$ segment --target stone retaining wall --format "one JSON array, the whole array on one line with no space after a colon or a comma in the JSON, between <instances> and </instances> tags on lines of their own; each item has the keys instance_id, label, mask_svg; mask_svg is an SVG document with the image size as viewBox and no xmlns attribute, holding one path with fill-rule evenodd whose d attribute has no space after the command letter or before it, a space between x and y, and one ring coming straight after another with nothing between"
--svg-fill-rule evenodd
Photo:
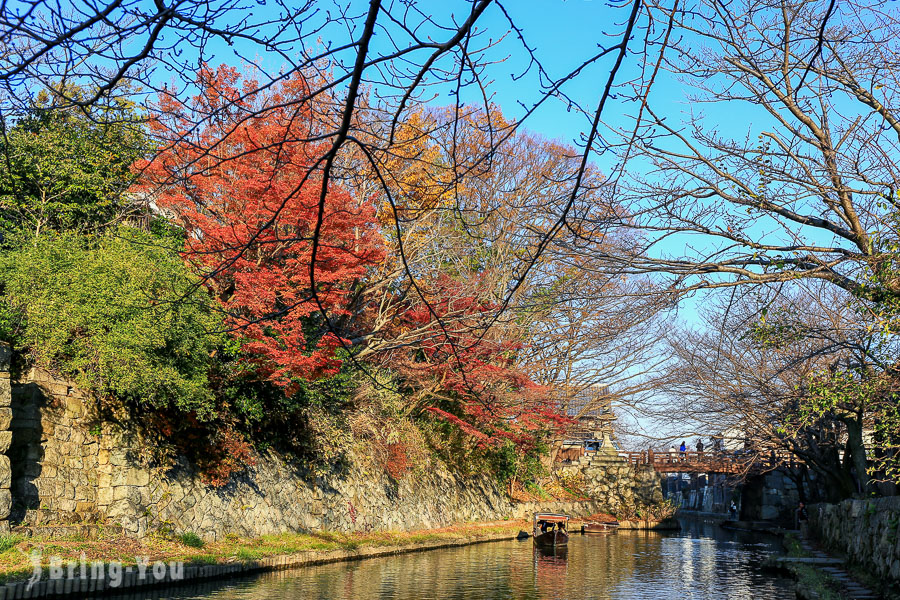
<instances>
[{"instance_id":1,"label":"stone retaining wall","mask_svg":"<svg viewBox=\"0 0 900 600\"><path fill-rule=\"evenodd\" d=\"M40 369L32 369L11 387L11 473L14 523L32 527L70 523L99 522L122 527L127 533L139 535L158 529L195 533L208 540L232 533L249 537L305 530L355 531L431 529L465 522L528 518L536 511L562 511L577 516L613 509L622 501L662 499L655 473L636 472L622 461L592 465L587 470L598 502L513 504L488 476L461 478L435 459L427 468L420 468L395 481L379 468L367 468L355 463L343 471L319 476L273 452L257 457L256 464L219 489L202 483L198 473L182 458L168 469L150 468L142 457L148 454L141 441L117 425L94 418L88 401L72 382L61 380ZM0 510L3 506L3 461L7 457L0 455ZM3 401L3 378L0 370L0 414Z\"/></svg>"},{"instance_id":2,"label":"stone retaining wall","mask_svg":"<svg viewBox=\"0 0 900 600\"><path fill-rule=\"evenodd\" d=\"M868 500L849 500L836 504L820 504L809 507L809 527L811 532L828 547L847 556L849 561L858 565L880 578L900 581L900 501L900 497L887 497Z\"/></svg>"},{"instance_id":3,"label":"stone retaining wall","mask_svg":"<svg viewBox=\"0 0 900 600\"><path fill-rule=\"evenodd\" d=\"M616 513L625 508L658 504L663 501L662 478L650 465L633 465L620 458L615 452L600 452L588 456L584 456L568 463L557 463L556 474L563 479L568 475L581 475L584 479L584 493L596 500L598 511Z\"/></svg>"},{"instance_id":4,"label":"stone retaining wall","mask_svg":"<svg viewBox=\"0 0 900 600\"><path fill-rule=\"evenodd\" d=\"M522 519L531 520L535 513L542 512L564 514L574 517L584 517L602 511L604 507L599 503L595 501L550 501L546 502L524 502L513 504L507 516L510 519Z\"/></svg>"},{"instance_id":5,"label":"stone retaining wall","mask_svg":"<svg viewBox=\"0 0 900 600\"><path fill-rule=\"evenodd\" d=\"M99 514L97 502L98 460L100 453L100 436L90 435L83 397L72 384L54 378L44 371L33 370L12 385L10 390L12 435L10 449L13 504L11 518L14 522L40 525L49 522L81 521L96 518Z\"/></svg>"},{"instance_id":6,"label":"stone retaining wall","mask_svg":"<svg viewBox=\"0 0 900 600\"><path fill-rule=\"evenodd\" d=\"M511 504L488 477L461 479L437 463L427 470L410 474L397 482L382 473L367 473L356 467L339 475L312 477L272 452L260 458L256 465L219 489L202 484L196 474L185 463L163 475L123 464L127 459L120 453L111 453L110 463L116 469L126 469L124 478L113 472L111 503L102 510L108 519L120 524L130 533L142 533L148 529L169 528L178 531L192 531L207 539L215 539L227 533L253 537L290 531L325 530L346 532L359 531L428 529L464 522L503 519L511 510ZM106 493L101 482L100 495Z\"/></svg>"},{"instance_id":7,"label":"stone retaining wall","mask_svg":"<svg viewBox=\"0 0 900 600\"><path fill-rule=\"evenodd\" d=\"M257 464L222 488L207 486L184 459L165 471L147 467L142 461L141 442L114 424L96 422L86 406L86 399L71 382L62 381L39 369L33 369L12 387L12 476L15 502L14 521L30 526L97 521L123 526L126 532L138 535L157 528L193 532L207 539L216 539L228 533L251 536L306 530L358 531L430 529L463 522L506 519L515 509L489 477L459 478L438 462L409 474L397 483L382 471L371 472L357 465L341 473L317 477L273 452L257 457Z\"/></svg>"}]
</instances>

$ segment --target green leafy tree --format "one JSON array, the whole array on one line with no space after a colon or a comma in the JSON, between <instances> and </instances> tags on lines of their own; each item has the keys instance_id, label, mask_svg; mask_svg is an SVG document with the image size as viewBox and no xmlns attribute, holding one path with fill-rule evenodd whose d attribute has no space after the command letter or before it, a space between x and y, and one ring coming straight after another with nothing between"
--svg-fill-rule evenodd
<instances>
[{"instance_id":1,"label":"green leafy tree","mask_svg":"<svg viewBox=\"0 0 900 600\"><path fill-rule=\"evenodd\" d=\"M0 280L4 287L7 306L6 335L18 349L25 350L34 363L74 378L79 386L103 396L153 408L170 407L195 414L203 421L216 415L214 397L208 381L210 363L221 340L221 319L204 289L198 287L175 250L176 242L124 227L115 235L89 236L66 233L37 237L17 250L0 254Z\"/></svg>"},{"instance_id":2,"label":"green leafy tree","mask_svg":"<svg viewBox=\"0 0 900 600\"><path fill-rule=\"evenodd\" d=\"M133 105L125 100L108 99L105 104L88 109L72 108L62 109L53 105L54 94L46 92L39 95L31 110L7 128L5 123L0 124L0 225L6 231L28 231L36 235L48 230L95 230L114 223L132 208L133 200L124 194L133 181L132 165L149 151L149 143Z\"/></svg>"}]
</instances>

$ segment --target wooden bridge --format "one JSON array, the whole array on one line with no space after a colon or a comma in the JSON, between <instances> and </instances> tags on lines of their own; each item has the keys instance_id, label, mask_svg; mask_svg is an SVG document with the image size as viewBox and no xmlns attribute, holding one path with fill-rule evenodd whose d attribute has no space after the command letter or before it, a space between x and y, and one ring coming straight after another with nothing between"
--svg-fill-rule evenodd
<instances>
[{"instance_id":1,"label":"wooden bridge","mask_svg":"<svg viewBox=\"0 0 900 600\"><path fill-rule=\"evenodd\" d=\"M679 452L656 452L650 450L638 452L618 452L619 457L634 465L651 465L659 473L712 473L741 475L753 472L765 472L784 466L798 466L796 459L790 454L771 453L766 455L752 453L738 454L727 452L699 452L695 451Z\"/></svg>"},{"instance_id":2,"label":"wooden bridge","mask_svg":"<svg viewBox=\"0 0 900 600\"><path fill-rule=\"evenodd\" d=\"M771 471L779 467L798 467L799 463L794 456L788 453L767 453L714 451L704 452L691 451L681 452L659 452L650 450L637 452L618 452L589 450L580 447L562 449L556 457L559 462L575 462L605 460L616 457L634 465L651 465L657 472L664 473L728 474L739 475Z\"/></svg>"}]
</instances>

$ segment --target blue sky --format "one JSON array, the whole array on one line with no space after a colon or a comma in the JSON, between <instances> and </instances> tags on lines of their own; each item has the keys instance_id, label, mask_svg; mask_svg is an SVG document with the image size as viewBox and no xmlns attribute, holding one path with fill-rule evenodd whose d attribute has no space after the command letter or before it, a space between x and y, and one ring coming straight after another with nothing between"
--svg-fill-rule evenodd
<instances>
[{"instance_id":1,"label":"blue sky","mask_svg":"<svg viewBox=\"0 0 900 600\"><path fill-rule=\"evenodd\" d=\"M598 52L600 46L616 44L631 4L584 0L516 0L502 5L552 79L561 77L580 65L584 58ZM484 53L484 59L496 62L485 69L483 78L488 82L491 98L507 117L517 119L544 95L534 66L524 77L516 79L528 65L528 57L500 6L495 4L489 7L477 24L478 35L471 45L498 43ZM582 114L559 99L551 99L526 120L525 129L577 146L587 132L614 58L611 54L591 66L564 87L563 91L583 107L589 114ZM705 121L734 136L754 135L753 108L745 103L738 106L702 105ZM681 120L694 107L688 101L688 91L663 71L658 76L651 95L651 104L674 120ZM260 49L239 44L232 48L219 44L207 58L213 63L241 64L234 51L248 58L257 57L268 71L277 71L282 58L258 53ZM417 4L428 15L430 10L440 23L447 23L451 14L456 22L462 22L471 8L471 3L459 0L432 0ZM388 30L376 30L369 56L393 52L395 43L402 47L410 41L381 15L380 22L388 24ZM644 57L640 52L643 30L637 29L631 44L632 50L626 58L618 77L620 83L639 74ZM615 98L604 110L604 120L613 126L627 122L623 114L636 111L636 103ZM318 33L323 41L341 44L358 35L336 25L327 25ZM446 86L423 89L423 97L435 96L431 101L438 106L453 103L451 89ZM672 236L655 250L677 256L684 252L685 236ZM358 16L356 23L360 26L368 6L368 0L352 0L348 14ZM592 157L602 172L610 173L615 159L610 152ZM420 35L443 41L450 35L447 31L432 26L419 30ZM324 21L325 12L346 4L341 2L320 2L315 5L320 14L314 18ZM462 92L465 101L481 102L481 93L474 85ZM689 322L695 322L693 302L687 301L680 312ZM432 50L423 50L413 58L423 62ZM340 58L349 63L354 56L348 52ZM386 4L398 10L402 3ZM372 89L383 92L376 82ZM651 49L651 56L656 57L656 49ZM640 163L630 166L639 169Z\"/></svg>"}]
</instances>

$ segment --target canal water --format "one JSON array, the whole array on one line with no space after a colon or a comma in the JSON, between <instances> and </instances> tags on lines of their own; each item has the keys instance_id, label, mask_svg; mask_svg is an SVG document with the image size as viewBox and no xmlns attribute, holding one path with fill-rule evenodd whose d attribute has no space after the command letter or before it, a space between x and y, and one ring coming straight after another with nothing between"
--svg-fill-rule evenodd
<instances>
[{"instance_id":1,"label":"canal water","mask_svg":"<svg viewBox=\"0 0 900 600\"><path fill-rule=\"evenodd\" d=\"M166 591L149 591L120 598L148 598L224 600L394 599L600 599L631 600L646 599L701 600L750 598L757 600L793 598L793 583L759 567L763 558L778 550L777 540L726 531L714 525L685 521L683 531L667 533L622 531L611 535L571 536L566 552L536 551L530 540L496 542L345 563L324 565Z\"/></svg>"}]
</instances>

